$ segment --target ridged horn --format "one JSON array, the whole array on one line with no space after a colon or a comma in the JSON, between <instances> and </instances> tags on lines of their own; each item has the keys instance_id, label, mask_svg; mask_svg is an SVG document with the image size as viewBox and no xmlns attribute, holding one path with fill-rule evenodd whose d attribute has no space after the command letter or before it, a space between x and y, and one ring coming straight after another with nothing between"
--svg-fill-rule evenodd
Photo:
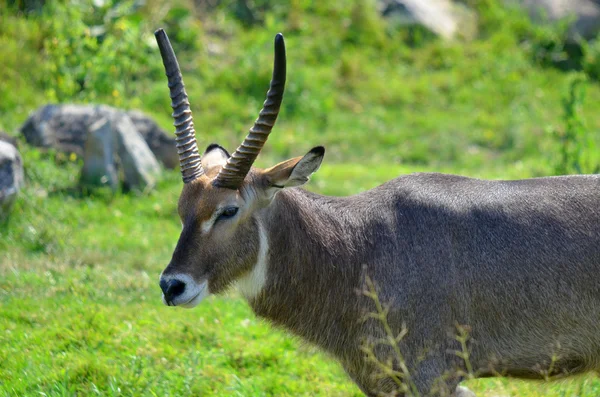
<instances>
[{"instance_id":1,"label":"ridged horn","mask_svg":"<svg viewBox=\"0 0 600 397\"><path fill-rule=\"evenodd\" d=\"M167 35L163 29L159 29L155 31L155 35L161 55L164 66L170 92L171 104L173 111L172 116L174 120L176 139L176 145L179 157L183 182L188 183L194 180L203 174L201 162L201 157L199 153L196 140L193 120L188 97L186 92L178 62L170 42Z\"/></svg>"},{"instance_id":2,"label":"ridged horn","mask_svg":"<svg viewBox=\"0 0 600 397\"><path fill-rule=\"evenodd\" d=\"M268 138L277 118L283 98L286 76L286 60L285 45L283 35L280 33L276 35L274 42L274 62L272 78L265 102L257 120L242 143L231 156L222 168L213 183L215 186L232 189L238 189L241 185L244 179Z\"/></svg>"}]
</instances>

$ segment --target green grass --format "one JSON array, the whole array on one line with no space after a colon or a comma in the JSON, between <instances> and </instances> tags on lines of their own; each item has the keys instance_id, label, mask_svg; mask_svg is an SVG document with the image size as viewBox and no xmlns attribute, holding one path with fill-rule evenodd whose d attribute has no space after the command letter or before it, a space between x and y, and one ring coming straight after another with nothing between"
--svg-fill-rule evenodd
<instances>
[{"instance_id":1,"label":"green grass","mask_svg":"<svg viewBox=\"0 0 600 397\"><path fill-rule=\"evenodd\" d=\"M46 172L31 176L31 182L16 206L14 215L0 230L0 344L0 394L15 395L93 395L98 393L109 395L344 395L357 392L335 363L255 318L248 306L235 296L212 298L196 311L170 310L161 304L157 277L168 261L180 228L176 214L177 196L181 187L179 175L172 171L154 193L147 196L101 194L97 196L84 196L69 189L76 166L55 166L56 157L25 149L24 155L29 164L35 164ZM38 190L41 185L53 185L49 192Z\"/></svg>"},{"instance_id":2,"label":"green grass","mask_svg":"<svg viewBox=\"0 0 600 397\"><path fill-rule=\"evenodd\" d=\"M479 35L472 40L444 43L401 30L390 29L369 12L369 0L351 0L314 5L300 0L269 8L256 1L257 22L247 23L236 18L235 1L224 1L217 9L197 10L186 0L167 2L148 1L145 7L133 10L129 1L108 1L101 7L75 1L49 1L41 13L26 13L0 0L0 128L18 136L18 127L37 106L50 102L100 102L123 107L138 107L155 117L165 129L172 130L166 83L151 31L165 25L181 60L202 146L216 140L232 150L257 114L269 81L273 33L283 31L288 45L288 85L280 120L257 164L266 167L289 157L302 155L313 146L326 145L326 161L307 188L324 194L345 195L365 190L405 172L438 171L487 178L519 178L552 174L561 149L555 137L585 129L588 148L598 144L600 92L597 82L598 42L590 43L579 73L588 74L585 102L576 102L577 114L565 119L563 105L575 73L556 69L543 58L561 52L560 29L539 30L491 0L477 2L481 20ZM359 396L359 392L332 359L256 318L236 294L212 297L191 312L162 306L157 277L168 262L180 229L175 207L181 186L179 173L167 171L154 192L125 194L99 190L80 192L76 188L81 161L62 154L37 151L20 142L28 179L9 220L0 225L0 395L128 395L237 395L241 396L286 395ZM566 382L541 383L497 379L469 381L468 385L482 397L600 396L600 381L591 375ZM107 32L101 41L91 36L93 26L102 26ZM598 165L600 153L588 151L586 159Z\"/></svg>"},{"instance_id":3,"label":"green grass","mask_svg":"<svg viewBox=\"0 0 600 397\"><path fill-rule=\"evenodd\" d=\"M160 303L156 281L159 262L147 267L154 272L111 263L95 267L66 265L62 263L45 262L43 271L23 271L9 268L2 281L1 338L2 350L0 354L1 392L11 395L33 395L43 392L49 395L179 395L292 395L305 394L334 395L353 391L333 362L329 362L311 349L301 348L297 342L270 328L252 316L247 306L234 297L210 298L204 306L192 312L165 309Z\"/></svg>"},{"instance_id":4,"label":"green grass","mask_svg":"<svg viewBox=\"0 0 600 397\"><path fill-rule=\"evenodd\" d=\"M334 360L256 318L244 301L234 294L210 298L194 310L167 308L161 304L157 277L168 261L180 228L176 212L176 201L181 186L178 172L170 172L154 192L147 195L115 195L101 191L87 196L70 189L76 176L76 164L64 163L61 156L24 149L24 157L39 173L31 172L29 185L18 202L12 217L0 230L0 359L0 394L15 396L39 394L53 396L80 395L229 395L250 396L273 395L303 395L342 396L361 395ZM413 171L403 167L365 166L339 164L323 167L312 181L311 189L334 194L344 194L374 186L400 173ZM472 381L467 384L484 396L596 396L600 388L600 381L594 378L584 378L575 381L549 384L495 380Z\"/></svg>"}]
</instances>

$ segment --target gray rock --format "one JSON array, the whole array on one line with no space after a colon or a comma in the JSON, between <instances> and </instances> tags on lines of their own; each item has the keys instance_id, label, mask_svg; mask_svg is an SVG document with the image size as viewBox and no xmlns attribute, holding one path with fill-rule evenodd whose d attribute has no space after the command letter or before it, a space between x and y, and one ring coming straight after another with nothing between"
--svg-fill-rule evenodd
<instances>
[{"instance_id":1,"label":"gray rock","mask_svg":"<svg viewBox=\"0 0 600 397\"><path fill-rule=\"evenodd\" d=\"M155 157L139 132L132 132L137 130L134 124L128 116L123 115L115 120L113 127L116 138L118 156L119 156L125 179L125 186L129 188L141 188L146 189L153 186L156 181L156 177L160 171L160 167Z\"/></svg>"},{"instance_id":2,"label":"gray rock","mask_svg":"<svg viewBox=\"0 0 600 397\"><path fill-rule=\"evenodd\" d=\"M21 128L21 132L25 137L27 142L34 146L48 148L54 148L60 151L69 153L73 152L80 156L82 155L88 127L91 123L97 119L95 107L90 106L68 105L47 105L40 108L28 118Z\"/></svg>"},{"instance_id":3,"label":"gray rock","mask_svg":"<svg viewBox=\"0 0 600 397\"><path fill-rule=\"evenodd\" d=\"M166 168L173 169L179 166L179 160L175 144L175 139L172 134L168 134L162 129L158 125L155 121L144 113L138 110L133 110L126 112L156 157Z\"/></svg>"},{"instance_id":4,"label":"gray rock","mask_svg":"<svg viewBox=\"0 0 600 397\"><path fill-rule=\"evenodd\" d=\"M83 157L84 161L80 180L83 185L105 185L110 186L114 191L119 187L119 181L117 169L117 160L115 156L116 148L116 144L110 119L102 118L89 126L89 134L85 144Z\"/></svg>"},{"instance_id":5,"label":"gray rock","mask_svg":"<svg viewBox=\"0 0 600 397\"><path fill-rule=\"evenodd\" d=\"M379 0L379 7L381 14L392 23L405 26L417 25L422 26L439 37L446 39L451 39L459 35L466 37L470 37L474 35L476 28L476 17L474 13L465 6L461 4L455 3L450 0Z\"/></svg>"},{"instance_id":6,"label":"gray rock","mask_svg":"<svg viewBox=\"0 0 600 397\"><path fill-rule=\"evenodd\" d=\"M540 21L556 21L572 17L573 21L569 31L569 38L574 41L579 37L586 39L592 39L596 37L600 31L600 1L596 0L505 0L506 4L511 5L517 4L525 8L534 19Z\"/></svg>"},{"instance_id":7,"label":"gray rock","mask_svg":"<svg viewBox=\"0 0 600 397\"><path fill-rule=\"evenodd\" d=\"M52 148L62 152L73 153L83 157L85 144L90 132L90 126L102 118L115 118L119 114L124 112L118 109L103 105L98 106L90 105L79 105L66 104L62 105L47 105L40 108L29 117L21 128L21 132L25 137L28 143L37 147ZM149 117L143 113L138 111L127 112L136 128L157 158L168 168L175 168L178 164L177 153L174 140Z\"/></svg>"},{"instance_id":8,"label":"gray rock","mask_svg":"<svg viewBox=\"0 0 600 397\"><path fill-rule=\"evenodd\" d=\"M156 177L160 171L160 167L155 157L129 117L125 113L116 112L107 117L99 119L89 127L89 133L85 145L83 157L84 161L81 177L82 184L89 185L108 185L114 190L119 186L119 172L124 176L123 184L126 188L143 190L153 187L156 181Z\"/></svg>"},{"instance_id":9,"label":"gray rock","mask_svg":"<svg viewBox=\"0 0 600 397\"><path fill-rule=\"evenodd\" d=\"M7 218L19 191L24 183L24 175L22 159L16 148L8 142L0 141L0 219Z\"/></svg>"}]
</instances>

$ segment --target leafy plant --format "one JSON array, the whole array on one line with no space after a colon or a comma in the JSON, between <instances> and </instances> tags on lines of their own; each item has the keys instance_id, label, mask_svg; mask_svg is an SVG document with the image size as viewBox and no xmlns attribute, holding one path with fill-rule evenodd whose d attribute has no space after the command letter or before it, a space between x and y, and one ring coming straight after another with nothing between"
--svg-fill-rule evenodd
<instances>
[{"instance_id":1,"label":"leafy plant","mask_svg":"<svg viewBox=\"0 0 600 397\"><path fill-rule=\"evenodd\" d=\"M583 75L576 75L570 82L568 95L563 100L564 117L563 115L564 126L562 128L553 130L553 135L557 142L559 150L559 154L554 168L556 173L561 174L568 174L575 173L579 174L592 173L598 173L600 166L596 160L597 146L589 129L586 124L582 111L586 93L587 83L587 78Z\"/></svg>"}]
</instances>

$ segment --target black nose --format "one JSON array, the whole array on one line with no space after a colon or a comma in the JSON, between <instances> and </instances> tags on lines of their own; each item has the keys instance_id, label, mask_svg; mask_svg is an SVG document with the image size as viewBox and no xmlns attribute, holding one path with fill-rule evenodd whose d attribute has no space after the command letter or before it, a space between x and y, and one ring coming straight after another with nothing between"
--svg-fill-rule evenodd
<instances>
[{"instance_id":1,"label":"black nose","mask_svg":"<svg viewBox=\"0 0 600 397\"><path fill-rule=\"evenodd\" d=\"M184 292L185 288L185 283L177 279L172 279L168 281L161 279L160 286L164 294L167 303L171 303L173 299L180 295Z\"/></svg>"}]
</instances>

